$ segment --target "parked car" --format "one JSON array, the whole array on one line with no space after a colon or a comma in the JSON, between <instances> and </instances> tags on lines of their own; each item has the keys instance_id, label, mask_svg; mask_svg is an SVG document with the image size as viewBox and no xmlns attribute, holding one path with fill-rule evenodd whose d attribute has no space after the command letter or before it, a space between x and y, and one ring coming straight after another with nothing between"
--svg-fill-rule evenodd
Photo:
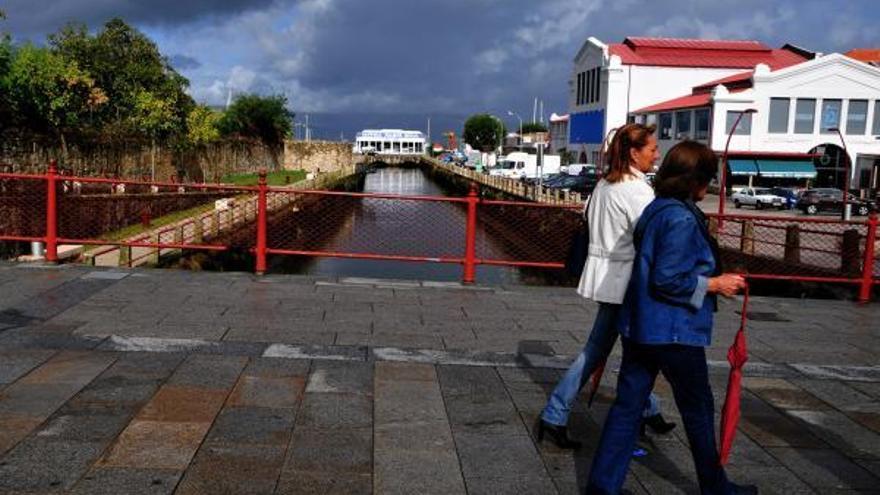
<instances>
[{"instance_id":1,"label":"parked car","mask_svg":"<svg viewBox=\"0 0 880 495\"><path fill-rule=\"evenodd\" d=\"M784 198L784 205L785 209L793 209L797 207L797 203L800 195L799 191L791 188L778 187L774 187L770 189L771 194Z\"/></svg>"},{"instance_id":2,"label":"parked car","mask_svg":"<svg viewBox=\"0 0 880 495\"><path fill-rule=\"evenodd\" d=\"M817 188L804 191L801 195L796 206L803 212L809 215L814 215L820 212L842 212L843 206L843 191L835 188ZM874 211L877 211L877 206L875 202L858 198L849 193L848 200L853 214L865 216Z\"/></svg>"},{"instance_id":3,"label":"parked car","mask_svg":"<svg viewBox=\"0 0 880 495\"><path fill-rule=\"evenodd\" d=\"M733 199L735 208L739 208L743 206L751 206L757 209L762 209L765 207L774 207L780 209L784 208L784 198L775 195L771 193L770 189L762 188L745 188L733 194L732 199Z\"/></svg>"},{"instance_id":4,"label":"parked car","mask_svg":"<svg viewBox=\"0 0 880 495\"><path fill-rule=\"evenodd\" d=\"M568 176L552 182L551 184L545 184L548 188L555 189L566 190L583 194L588 194L595 188L596 180L593 180L589 175L578 175L574 176Z\"/></svg>"}]
</instances>

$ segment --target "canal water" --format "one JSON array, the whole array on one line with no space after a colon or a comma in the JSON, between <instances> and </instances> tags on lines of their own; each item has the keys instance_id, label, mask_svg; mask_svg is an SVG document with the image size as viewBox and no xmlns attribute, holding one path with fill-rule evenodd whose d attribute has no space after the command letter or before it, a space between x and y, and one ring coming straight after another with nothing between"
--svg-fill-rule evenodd
<instances>
[{"instance_id":1,"label":"canal water","mask_svg":"<svg viewBox=\"0 0 880 495\"><path fill-rule=\"evenodd\" d=\"M463 253L466 212L461 204L372 199L365 199L345 213L347 218L337 222L340 226L333 239L326 243L324 249L342 252L362 252L373 251L383 254L399 254L461 257ZM462 279L463 267L457 264L337 258L315 258L275 256L269 259L269 272L325 276L379 278L440 281L458 281ZM381 168L366 175L363 192L402 195L446 196L447 192L419 168ZM521 269L506 267L477 265L476 282L484 284L524 283L560 284L559 270ZM501 252L501 246L478 225L477 235L480 252L486 256Z\"/></svg>"}]
</instances>

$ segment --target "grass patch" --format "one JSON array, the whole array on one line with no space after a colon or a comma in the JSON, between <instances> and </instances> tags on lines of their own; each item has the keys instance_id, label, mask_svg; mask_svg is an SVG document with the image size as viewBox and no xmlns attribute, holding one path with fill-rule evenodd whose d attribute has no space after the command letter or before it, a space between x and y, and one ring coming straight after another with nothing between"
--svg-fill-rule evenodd
<instances>
[{"instance_id":1,"label":"grass patch","mask_svg":"<svg viewBox=\"0 0 880 495\"><path fill-rule=\"evenodd\" d=\"M296 183L306 178L306 172L303 170L293 170L291 171L281 171L271 172L267 174L267 184L270 186L282 186ZM252 172L248 174L238 174L228 175L222 178L220 182L242 186L253 186L258 184L259 175Z\"/></svg>"}]
</instances>

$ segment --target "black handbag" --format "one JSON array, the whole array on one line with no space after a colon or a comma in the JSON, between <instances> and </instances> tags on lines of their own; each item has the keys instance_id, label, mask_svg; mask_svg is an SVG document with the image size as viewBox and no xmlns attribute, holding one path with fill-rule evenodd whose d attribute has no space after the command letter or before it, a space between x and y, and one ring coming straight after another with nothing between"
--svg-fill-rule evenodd
<instances>
[{"instance_id":1,"label":"black handbag","mask_svg":"<svg viewBox=\"0 0 880 495\"><path fill-rule=\"evenodd\" d=\"M565 267L566 272L573 277L580 278L583 272L588 255L590 234L589 227L586 217L588 213L592 196L591 194L581 219L580 224L573 234L571 240L566 258Z\"/></svg>"}]
</instances>

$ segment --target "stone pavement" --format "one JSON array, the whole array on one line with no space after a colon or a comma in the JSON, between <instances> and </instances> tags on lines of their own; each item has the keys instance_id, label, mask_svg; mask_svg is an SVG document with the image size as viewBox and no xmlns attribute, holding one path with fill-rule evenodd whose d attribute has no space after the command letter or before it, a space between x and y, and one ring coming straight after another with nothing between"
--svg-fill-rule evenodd
<instances>
[{"instance_id":1,"label":"stone pavement","mask_svg":"<svg viewBox=\"0 0 880 495\"><path fill-rule=\"evenodd\" d=\"M592 410L579 403L572 418L573 435L588 443L579 453L566 452L535 443L531 426L570 356L580 350L595 309L568 289L515 286L466 288L451 284L146 270L112 271L71 266L41 267L0 264L0 493L154 494L171 493L427 493L448 494L577 493L584 481L613 392L617 351ZM755 298L749 328L750 362L746 370L743 414L729 470L732 479L758 484L763 493L880 493L880 305L856 306L849 302ZM633 494L696 493L695 475L681 427L645 443L650 455L634 461L626 487ZM726 380L725 350L737 329L739 302L723 302L709 355L717 409L721 408ZM667 384L661 378L657 384L667 415L679 422Z\"/></svg>"}]
</instances>

